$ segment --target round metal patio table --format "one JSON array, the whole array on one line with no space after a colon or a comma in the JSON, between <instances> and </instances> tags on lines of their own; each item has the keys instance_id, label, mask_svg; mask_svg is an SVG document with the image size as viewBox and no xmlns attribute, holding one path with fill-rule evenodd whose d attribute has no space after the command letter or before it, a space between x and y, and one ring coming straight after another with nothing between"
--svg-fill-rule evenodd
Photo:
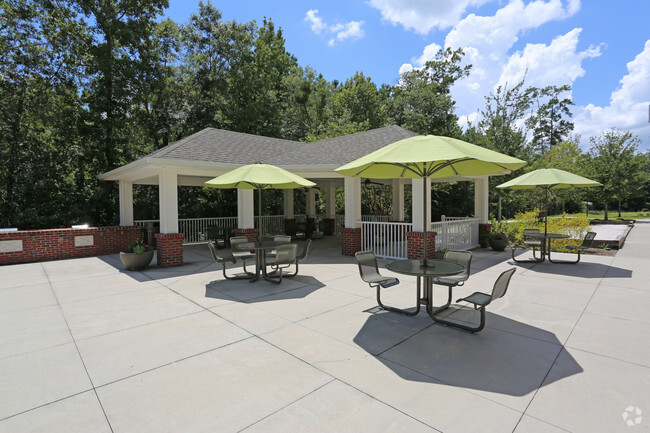
<instances>
[{"instance_id":1,"label":"round metal patio table","mask_svg":"<svg viewBox=\"0 0 650 433\"><path fill-rule=\"evenodd\" d=\"M265 240L261 241L247 242L245 243L237 244L237 249L245 251L255 250L256 259L256 268L255 277L248 282L254 282L260 280L260 275L267 280L271 280L267 277L266 266L266 251L269 250L275 249L282 245L286 245L288 243L269 240Z\"/></svg>"},{"instance_id":2,"label":"round metal patio table","mask_svg":"<svg viewBox=\"0 0 650 433\"><path fill-rule=\"evenodd\" d=\"M435 320L433 313L433 278L448 276L459 274L465 271L465 267L458 263L448 260L432 259L428 259L425 266L420 260L398 260L387 263L386 268L391 271L400 274L413 276L417 276L417 287L419 299L419 305L416 307L418 311L421 305L426 305L427 313ZM424 294L422 294L421 283L421 279L424 279Z\"/></svg>"}]
</instances>

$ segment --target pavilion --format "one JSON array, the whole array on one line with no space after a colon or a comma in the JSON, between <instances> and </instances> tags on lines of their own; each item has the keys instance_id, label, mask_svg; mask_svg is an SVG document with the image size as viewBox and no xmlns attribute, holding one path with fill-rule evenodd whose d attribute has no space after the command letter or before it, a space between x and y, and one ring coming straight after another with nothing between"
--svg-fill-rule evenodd
<instances>
[{"instance_id":1,"label":"pavilion","mask_svg":"<svg viewBox=\"0 0 650 433\"><path fill-rule=\"evenodd\" d=\"M211 128L207 128L130 163L101 175L100 180L119 181L120 226L134 225L133 184L159 185L160 233L156 235L159 247L158 258L159 265L170 266L182 264L182 257L171 252L182 248L183 235L179 231L178 204L178 186L203 186L204 182L244 164L259 162L276 165L314 182L326 192L325 218L331 220L335 217L335 189L343 186L345 195L345 228L342 232L342 254L350 255L359 250L356 239L360 237L361 203L361 190L362 178L343 176L333 171L338 167L394 142L417 135L396 125L313 142L300 142L266 137ZM430 189L430 180L412 179L394 179L387 182L392 186L393 210L392 221L404 221L404 184L412 183L413 197L423 197L422 188ZM237 225L240 234L250 235L258 233L254 227L254 190L237 189ZM475 181L475 217L483 223L488 222L488 175L462 179ZM418 232L430 231L431 221L422 221L422 206L431 204L413 199L413 231ZM294 216L292 189L284 194L284 215L290 221ZM315 216L315 190L307 190L307 217ZM455 179L436 179L436 181L459 180ZM345 238L352 238L352 245Z\"/></svg>"}]
</instances>

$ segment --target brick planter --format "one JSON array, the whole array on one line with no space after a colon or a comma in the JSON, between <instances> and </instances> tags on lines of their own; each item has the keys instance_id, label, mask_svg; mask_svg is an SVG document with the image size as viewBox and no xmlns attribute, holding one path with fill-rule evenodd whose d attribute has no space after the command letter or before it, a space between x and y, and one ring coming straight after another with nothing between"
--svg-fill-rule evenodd
<instances>
[{"instance_id":1,"label":"brick planter","mask_svg":"<svg viewBox=\"0 0 650 433\"><path fill-rule=\"evenodd\" d=\"M361 251L361 228L342 228L341 235L342 255L350 256L354 256L356 252Z\"/></svg>"},{"instance_id":2,"label":"brick planter","mask_svg":"<svg viewBox=\"0 0 650 433\"><path fill-rule=\"evenodd\" d=\"M424 255L424 236L423 232L407 232L407 255L408 259L423 259ZM427 232L427 258L435 258L435 238L438 232Z\"/></svg>"},{"instance_id":3,"label":"brick planter","mask_svg":"<svg viewBox=\"0 0 650 433\"><path fill-rule=\"evenodd\" d=\"M157 241L157 264L161 267L170 267L183 265L183 243L184 233L176 233L166 234L156 233L155 237Z\"/></svg>"}]
</instances>

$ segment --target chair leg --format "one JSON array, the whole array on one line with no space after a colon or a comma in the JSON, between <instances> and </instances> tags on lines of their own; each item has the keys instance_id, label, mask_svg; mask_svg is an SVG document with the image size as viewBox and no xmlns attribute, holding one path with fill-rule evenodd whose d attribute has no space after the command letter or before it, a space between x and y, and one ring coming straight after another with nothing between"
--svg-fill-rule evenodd
<instances>
[{"instance_id":1,"label":"chair leg","mask_svg":"<svg viewBox=\"0 0 650 433\"><path fill-rule=\"evenodd\" d=\"M578 250L578 256L576 260L575 261L559 260L553 260L551 259L550 250L548 255L548 259L551 263L558 264L576 264L580 261L581 255L581 250Z\"/></svg>"},{"instance_id":2,"label":"chair leg","mask_svg":"<svg viewBox=\"0 0 650 433\"><path fill-rule=\"evenodd\" d=\"M434 307L436 308L432 309L432 314L438 314L443 311L448 309L452 302L452 289L454 286L449 285L448 288L448 298L447 303L439 307Z\"/></svg>"},{"instance_id":3,"label":"chair leg","mask_svg":"<svg viewBox=\"0 0 650 433\"><path fill-rule=\"evenodd\" d=\"M382 286L376 285L376 294L377 302L380 307L385 310L402 314L409 316L414 316L418 314L421 308L420 297L421 290L420 289L420 279L418 278L417 288L416 295L416 305L415 310L409 311L405 309L401 309L385 305L381 301L381 297L380 292Z\"/></svg>"},{"instance_id":4,"label":"chair leg","mask_svg":"<svg viewBox=\"0 0 650 433\"><path fill-rule=\"evenodd\" d=\"M232 277L227 276L226 271L226 267L225 263L222 263L223 273L225 279L232 280L237 280L250 279L252 274L243 275L237 276L230 276Z\"/></svg>"},{"instance_id":5,"label":"chair leg","mask_svg":"<svg viewBox=\"0 0 650 433\"><path fill-rule=\"evenodd\" d=\"M485 324L485 307L479 307L480 317L480 321L479 325L475 327L471 327L460 323L454 322L436 317L434 312L428 313L435 322L445 324L445 325L457 328L474 333L480 331L484 328Z\"/></svg>"},{"instance_id":6,"label":"chair leg","mask_svg":"<svg viewBox=\"0 0 650 433\"><path fill-rule=\"evenodd\" d=\"M533 259L521 260L516 259L514 254L516 249L517 248L511 248L512 255L512 259L514 262L521 263L539 263L543 261L543 259L539 258L541 259L536 258L535 253L535 249L533 249Z\"/></svg>"}]
</instances>

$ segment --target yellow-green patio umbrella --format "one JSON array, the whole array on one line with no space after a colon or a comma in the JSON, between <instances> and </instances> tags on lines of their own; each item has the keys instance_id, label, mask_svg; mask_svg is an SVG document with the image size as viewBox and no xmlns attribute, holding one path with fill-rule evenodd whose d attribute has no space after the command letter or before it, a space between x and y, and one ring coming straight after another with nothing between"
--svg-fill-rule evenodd
<instances>
[{"instance_id":1,"label":"yellow-green patio umbrella","mask_svg":"<svg viewBox=\"0 0 650 433\"><path fill-rule=\"evenodd\" d=\"M581 187L588 187L603 186L600 183L592 180L563 170L552 168L545 168L532 171L497 186L497 188L506 189L539 189L545 191L545 203L546 207L545 218L545 235L547 231L547 220L549 200L548 198L549 190L554 189Z\"/></svg>"},{"instance_id":2,"label":"yellow-green patio umbrella","mask_svg":"<svg viewBox=\"0 0 650 433\"><path fill-rule=\"evenodd\" d=\"M260 217L261 215L261 190L266 189L291 189L303 187L314 187L316 184L295 174L276 166L259 163L244 165L224 174L214 178L204 183L204 186L218 188L230 188L253 189L258 190L258 211Z\"/></svg>"},{"instance_id":3,"label":"yellow-green patio umbrella","mask_svg":"<svg viewBox=\"0 0 650 433\"><path fill-rule=\"evenodd\" d=\"M346 176L389 179L404 178L449 178L470 176L504 174L517 169L525 165L525 161L460 140L448 137L427 135L428 136L416 136L397 141L336 169L335 171ZM426 226L428 206L424 205L424 221ZM423 204L426 204L426 188L423 188ZM424 242L424 255L426 259L427 252L426 248L427 242Z\"/></svg>"}]
</instances>

